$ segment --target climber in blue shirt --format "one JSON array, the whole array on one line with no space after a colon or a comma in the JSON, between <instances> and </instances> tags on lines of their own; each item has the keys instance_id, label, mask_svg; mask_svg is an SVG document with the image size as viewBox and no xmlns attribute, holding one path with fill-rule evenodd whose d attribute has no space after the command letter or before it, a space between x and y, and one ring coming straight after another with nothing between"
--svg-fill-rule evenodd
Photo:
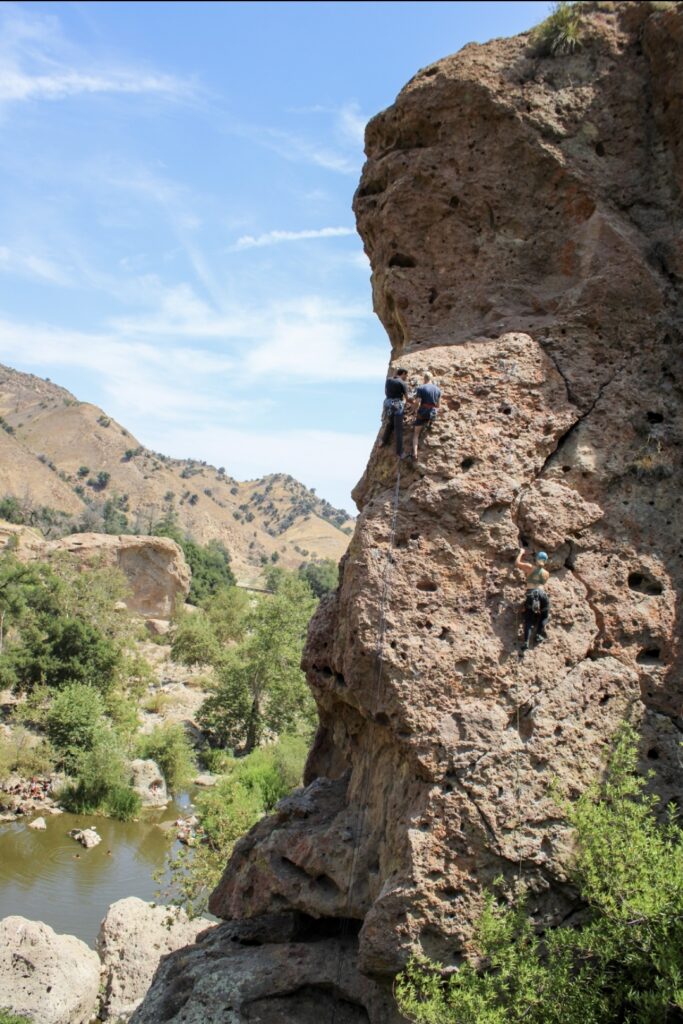
<instances>
[{"instance_id":1,"label":"climber in blue shirt","mask_svg":"<svg viewBox=\"0 0 683 1024\"><path fill-rule=\"evenodd\" d=\"M412 459L416 461L418 456L418 447L420 434L423 429L430 426L436 418L442 393L440 388L434 383L430 372L424 372L422 384L416 387L414 397L418 399L419 403L414 424L412 440Z\"/></svg>"}]
</instances>

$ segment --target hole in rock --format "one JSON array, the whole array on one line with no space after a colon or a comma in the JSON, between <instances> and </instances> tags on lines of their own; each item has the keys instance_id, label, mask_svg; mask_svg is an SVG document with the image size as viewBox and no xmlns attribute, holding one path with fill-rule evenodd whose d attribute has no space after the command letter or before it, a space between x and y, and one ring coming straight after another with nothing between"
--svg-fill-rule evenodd
<instances>
[{"instance_id":1,"label":"hole in rock","mask_svg":"<svg viewBox=\"0 0 683 1024\"><path fill-rule=\"evenodd\" d=\"M562 735L563 733L563 727L559 725L555 727L554 734L554 735L558 737Z\"/></svg>"},{"instance_id":2,"label":"hole in rock","mask_svg":"<svg viewBox=\"0 0 683 1024\"><path fill-rule=\"evenodd\" d=\"M429 304L433 304L438 296L438 292L435 288L431 288L428 296L428 300Z\"/></svg>"},{"instance_id":3,"label":"hole in rock","mask_svg":"<svg viewBox=\"0 0 683 1024\"><path fill-rule=\"evenodd\" d=\"M637 656L636 660L638 664L647 665L654 665L660 663L660 648L653 646L641 650Z\"/></svg>"},{"instance_id":4,"label":"hole in rock","mask_svg":"<svg viewBox=\"0 0 683 1024\"><path fill-rule=\"evenodd\" d=\"M346 683L344 678L342 674L336 672L335 677L335 681L338 686L345 687Z\"/></svg>"},{"instance_id":5,"label":"hole in rock","mask_svg":"<svg viewBox=\"0 0 683 1024\"><path fill-rule=\"evenodd\" d=\"M628 579L628 584L629 588L637 592L650 596L654 596L662 594L663 590L663 586L660 581L645 572L634 571L629 574Z\"/></svg>"},{"instance_id":6,"label":"hole in rock","mask_svg":"<svg viewBox=\"0 0 683 1024\"><path fill-rule=\"evenodd\" d=\"M612 695L610 694L605 694L600 698L599 702L600 706L604 706L612 699Z\"/></svg>"},{"instance_id":7,"label":"hole in rock","mask_svg":"<svg viewBox=\"0 0 683 1024\"><path fill-rule=\"evenodd\" d=\"M418 581L416 585L416 589L425 592L436 592L438 589L438 585L431 580L423 578Z\"/></svg>"},{"instance_id":8,"label":"hole in rock","mask_svg":"<svg viewBox=\"0 0 683 1024\"><path fill-rule=\"evenodd\" d=\"M410 535L410 539L414 540L418 540L420 537L420 533L418 532L412 532Z\"/></svg>"},{"instance_id":9,"label":"hole in rock","mask_svg":"<svg viewBox=\"0 0 683 1024\"><path fill-rule=\"evenodd\" d=\"M417 266L415 259L402 253L395 253L389 260L388 265L391 269L393 267L408 268L413 268Z\"/></svg>"},{"instance_id":10,"label":"hole in rock","mask_svg":"<svg viewBox=\"0 0 683 1024\"><path fill-rule=\"evenodd\" d=\"M465 471L469 470L475 463L476 459L472 457L466 457L461 463L461 468Z\"/></svg>"},{"instance_id":11,"label":"hole in rock","mask_svg":"<svg viewBox=\"0 0 683 1024\"><path fill-rule=\"evenodd\" d=\"M568 465L563 465L562 468L562 472L566 473L570 472L572 467Z\"/></svg>"},{"instance_id":12,"label":"hole in rock","mask_svg":"<svg viewBox=\"0 0 683 1024\"><path fill-rule=\"evenodd\" d=\"M660 756L659 751L655 746L647 751L647 758L651 760L658 760Z\"/></svg>"},{"instance_id":13,"label":"hole in rock","mask_svg":"<svg viewBox=\"0 0 683 1024\"><path fill-rule=\"evenodd\" d=\"M454 209L459 207L461 200L456 194L450 198L449 202L449 206Z\"/></svg>"},{"instance_id":14,"label":"hole in rock","mask_svg":"<svg viewBox=\"0 0 683 1024\"><path fill-rule=\"evenodd\" d=\"M605 148L602 142L598 141L595 145L595 154L602 158L605 154Z\"/></svg>"},{"instance_id":15,"label":"hole in rock","mask_svg":"<svg viewBox=\"0 0 683 1024\"><path fill-rule=\"evenodd\" d=\"M322 675L327 678L332 676L333 674L332 669L327 666L326 666L321 669L319 669L319 670L321 674Z\"/></svg>"},{"instance_id":16,"label":"hole in rock","mask_svg":"<svg viewBox=\"0 0 683 1024\"><path fill-rule=\"evenodd\" d=\"M504 414L506 415L510 415L512 411L512 407L507 405L501 407L500 411Z\"/></svg>"},{"instance_id":17,"label":"hole in rock","mask_svg":"<svg viewBox=\"0 0 683 1024\"><path fill-rule=\"evenodd\" d=\"M379 179L373 181L369 181L358 189L358 198L363 198L379 194L385 191L387 183Z\"/></svg>"},{"instance_id":18,"label":"hole in rock","mask_svg":"<svg viewBox=\"0 0 683 1024\"><path fill-rule=\"evenodd\" d=\"M664 421L664 417L662 413L654 411L649 411L646 413L646 417L649 423L654 424L661 423Z\"/></svg>"},{"instance_id":19,"label":"hole in rock","mask_svg":"<svg viewBox=\"0 0 683 1024\"><path fill-rule=\"evenodd\" d=\"M375 715L374 719L376 723L382 726L389 726L390 722L389 718L387 714L383 712L380 712Z\"/></svg>"}]
</instances>

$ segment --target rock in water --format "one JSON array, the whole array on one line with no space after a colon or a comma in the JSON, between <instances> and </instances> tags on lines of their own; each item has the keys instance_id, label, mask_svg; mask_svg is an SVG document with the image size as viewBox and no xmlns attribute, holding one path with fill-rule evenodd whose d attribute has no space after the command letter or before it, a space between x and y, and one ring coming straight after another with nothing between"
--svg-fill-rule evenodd
<instances>
[{"instance_id":1,"label":"rock in water","mask_svg":"<svg viewBox=\"0 0 683 1024\"><path fill-rule=\"evenodd\" d=\"M11 916L0 921L0 1006L42 1024L89 1024L97 1008L100 977L100 962L96 953L74 936L57 934L43 922L34 922L18 916Z\"/></svg>"},{"instance_id":2,"label":"rock in water","mask_svg":"<svg viewBox=\"0 0 683 1024\"><path fill-rule=\"evenodd\" d=\"M638 728L664 804L682 790L677 724L683 690L682 514L683 428L682 209L683 5L582 3L582 48L568 56L542 57L533 52L528 35L468 47L416 74L389 109L371 120L366 130L367 163L353 204L372 267L374 305L391 339L393 364L433 374L445 393L439 416L421 441L422 476L403 463L396 507L397 460L377 444L355 495L362 512L342 567L339 591L322 599L310 628L305 660L321 723L308 763L305 789L286 800L239 842L209 906L221 918L240 920L290 910L311 925L300 933L301 968L262 985L259 1009L263 1021L296 1022L295 993L332 991L312 941L347 919L352 965L386 989L413 949L452 965L468 939L481 906L481 889L501 874L512 887L519 873L531 892L536 920L549 927L571 913L577 899L565 876L568 831L550 790L552 779L574 795L596 779L615 731L627 715ZM522 544L550 551L551 641L518 657L524 579L513 563ZM183 970L184 1013L197 1015L214 961L198 947L190 964L176 954L163 968ZM359 1001L372 1024L387 1020L351 981L343 999ZM254 973L279 952L266 934L266 945L251 953Z\"/></svg>"},{"instance_id":3,"label":"rock in water","mask_svg":"<svg viewBox=\"0 0 683 1024\"><path fill-rule=\"evenodd\" d=\"M47 826L44 817L38 817L29 823L28 827L34 830L46 830Z\"/></svg>"},{"instance_id":4,"label":"rock in water","mask_svg":"<svg viewBox=\"0 0 683 1024\"><path fill-rule=\"evenodd\" d=\"M87 849L93 848L102 842L102 838L93 827L84 829L72 829L68 834Z\"/></svg>"},{"instance_id":5,"label":"rock in water","mask_svg":"<svg viewBox=\"0 0 683 1024\"><path fill-rule=\"evenodd\" d=\"M156 762L150 759L137 759L132 761L130 766L133 780L132 784L135 791L140 796L143 806L166 806L169 799L164 778Z\"/></svg>"},{"instance_id":6,"label":"rock in water","mask_svg":"<svg viewBox=\"0 0 683 1024\"><path fill-rule=\"evenodd\" d=\"M102 1020L127 1021L147 991L161 958L171 952L194 943L198 934L213 926L213 922L202 918L190 920L184 911L171 907L153 906L135 897L130 897L116 902L110 906L100 928L96 945L102 961L104 990L101 1013Z\"/></svg>"}]
</instances>

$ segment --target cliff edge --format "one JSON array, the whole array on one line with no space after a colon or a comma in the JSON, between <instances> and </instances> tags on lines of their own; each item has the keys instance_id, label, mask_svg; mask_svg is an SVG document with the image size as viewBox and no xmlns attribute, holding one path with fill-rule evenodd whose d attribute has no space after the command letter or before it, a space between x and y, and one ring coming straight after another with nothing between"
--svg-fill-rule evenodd
<instances>
[{"instance_id":1,"label":"cliff edge","mask_svg":"<svg viewBox=\"0 0 683 1024\"><path fill-rule=\"evenodd\" d=\"M470 47L419 72L366 132L367 160L353 206L373 269L373 302L391 340L393 364L432 372L445 392L441 414L422 444L422 470L403 465L398 483L396 457L376 445L356 495L361 512L336 595L323 601L312 623L304 662L320 711L320 728L307 765L306 786L238 843L210 908L227 921L200 944L167 958L134 1021L284 1021L392 1022L391 979L413 948L452 964L466 943L486 885L496 876L525 879L539 924L568 921L578 905L563 868L571 839L550 790L552 780L574 796L601 771L603 756L620 721L628 717L640 730L643 756L665 801L681 791L681 650L683 381L681 199L683 87L683 4L584 3L583 46L571 56L535 57L527 35ZM521 543L550 552L551 642L519 656L523 579L512 563Z\"/></svg>"}]
</instances>

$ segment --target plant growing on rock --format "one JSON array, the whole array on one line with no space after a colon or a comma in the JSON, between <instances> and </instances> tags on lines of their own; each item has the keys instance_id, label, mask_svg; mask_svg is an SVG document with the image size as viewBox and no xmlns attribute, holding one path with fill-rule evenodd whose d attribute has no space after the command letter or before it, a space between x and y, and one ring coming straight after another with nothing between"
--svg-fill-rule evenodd
<instances>
[{"instance_id":1,"label":"plant growing on rock","mask_svg":"<svg viewBox=\"0 0 683 1024\"><path fill-rule=\"evenodd\" d=\"M164 776L168 789L172 792L177 792L190 782L196 770L193 750L181 723L167 723L157 727L150 733L139 738L136 756L155 761Z\"/></svg>"},{"instance_id":2,"label":"plant growing on rock","mask_svg":"<svg viewBox=\"0 0 683 1024\"><path fill-rule=\"evenodd\" d=\"M591 915L587 924L577 929L560 927L538 937L522 899L506 907L488 893L474 939L475 956L447 976L440 965L415 957L396 983L398 1006L410 1020L424 1024L613 1024L664 1024L680 1020L683 1009L683 830L671 812L662 825L656 818L657 797L646 793L647 779L637 774L636 736L628 726L619 732L605 781L592 787L566 810L576 832L576 853L572 874Z\"/></svg>"},{"instance_id":3,"label":"plant growing on rock","mask_svg":"<svg viewBox=\"0 0 683 1024\"><path fill-rule=\"evenodd\" d=\"M559 0L550 16L534 29L531 34L531 43L537 56L556 56L572 53L581 46L581 35L582 19L581 4Z\"/></svg>"}]
</instances>

